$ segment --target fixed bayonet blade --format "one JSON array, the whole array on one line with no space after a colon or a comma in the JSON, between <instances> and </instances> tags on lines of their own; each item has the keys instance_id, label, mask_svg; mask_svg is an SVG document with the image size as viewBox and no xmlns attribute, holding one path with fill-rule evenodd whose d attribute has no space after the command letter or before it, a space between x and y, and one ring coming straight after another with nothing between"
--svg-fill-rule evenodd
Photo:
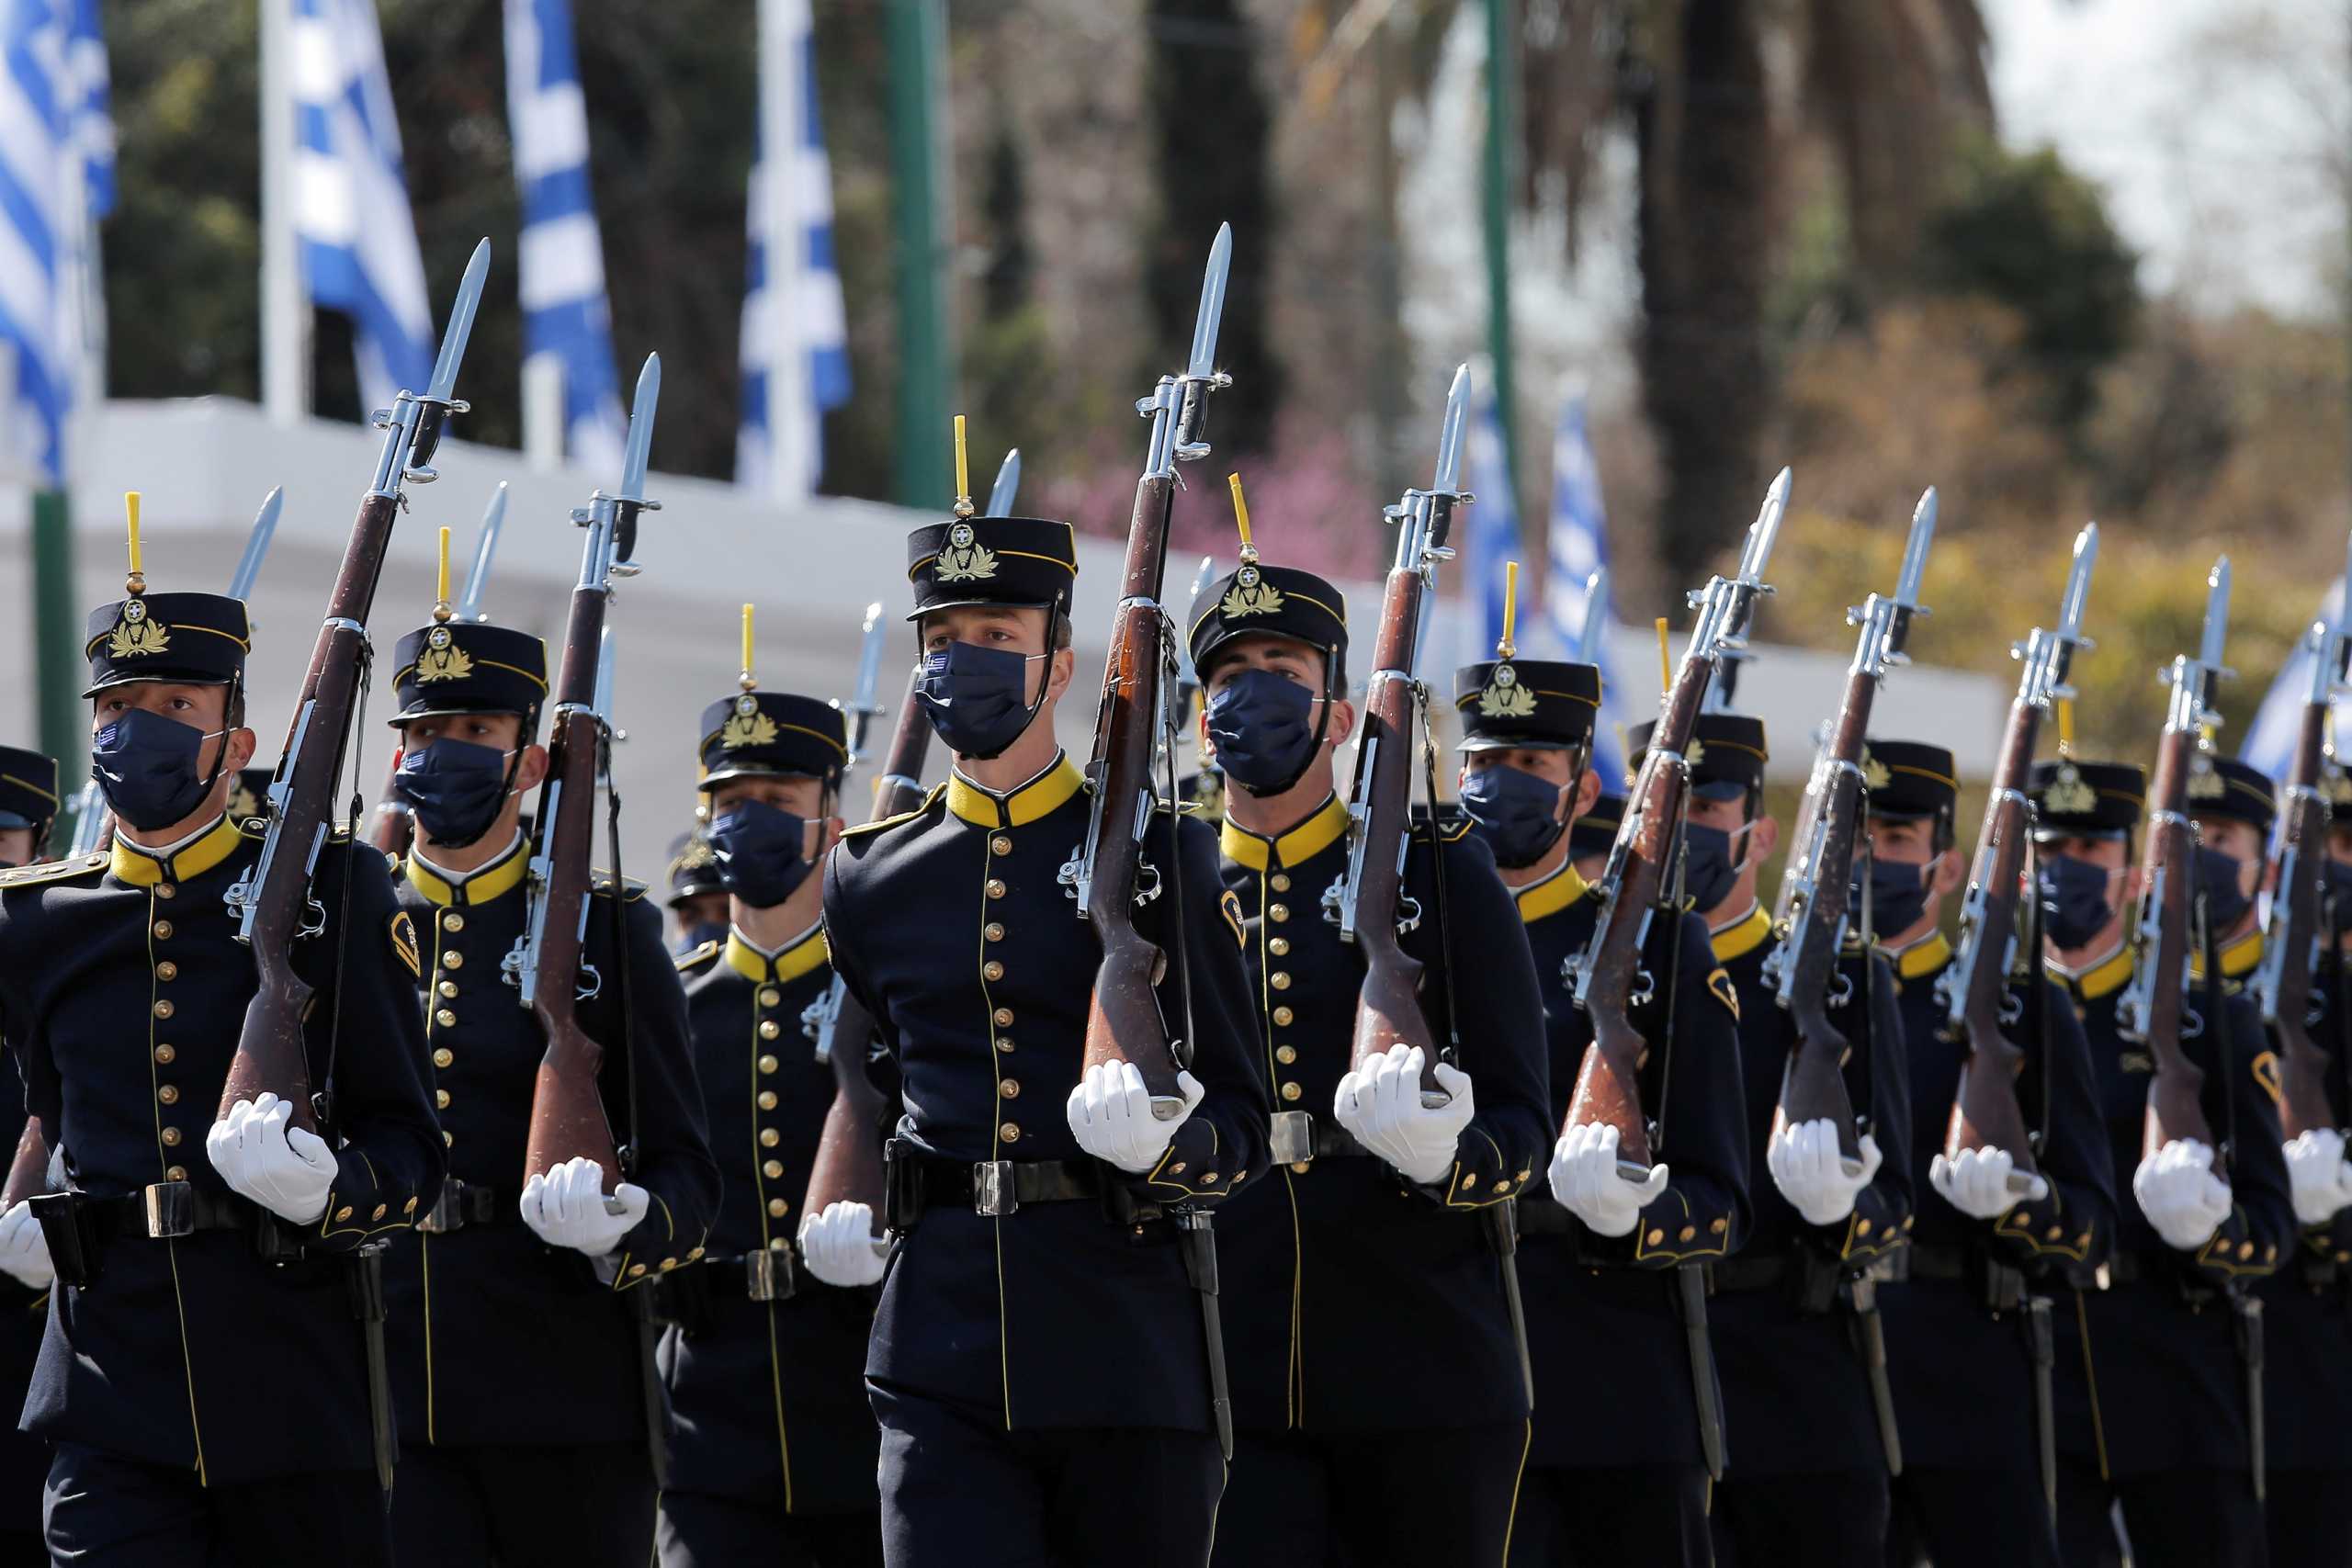
<instances>
[{"instance_id":1,"label":"fixed bayonet blade","mask_svg":"<svg viewBox=\"0 0 2352 1568\"><path fill-rule=\"evenodd\" d=\"M1180 684L1188 690L1197 689L1200 683L1187 637L1182 636L1180 623L1175 642ZM1191 605L1195 604L1215 576L1214 556L1204 554L1190 585L1182 613L1189 618Z\"/></svg>"},{"instance_id":2,"label":"fixed bayonet blade","mask_svg":"<svg viewBox=\"0 0 2352 1568\"><path fill-rule=\"evenodd\" d=\"M1587 581L1583 616L1575 659L1577 663L1598 665L1601 652L1603 630L1608 615L1610 578L1606 568L1594 570Z\"/></svg>"},{"instance_id":3,"label":"fixed bayonet blade","mask_svg":"<svg viewBox=\"0 0 2352 1568\"><path fill-rule=\"evenodd\" d=\"M283 490L281 486L272 489L260 508L229 588L228 596L241 601L248 598L271 544L283 508Z\"/></svg>"},{"instance_id":4,"label":"fixed bayonet blade","mask_svg":"<svg viewBox=\"0 0 2352 1568\"><path fill-rule=\"evenodd\" d=\"M487 506L478 534L472 562L457 612L459 621L470 622L481 618L482 602L507 509L508 482L501 480Z\"/></svg>"},{"instance_id":5,"label":"fixed bayonet blade","mask_svg":"<svg viewBox=\"0 0 2352 1568\"><path fill-rule=\"evenodd\" d=\"M1740 566L1740 581L1751 585L1758 584L1773 548L1791 493L1792 479L1792 470L1785 466L1773 479L1756 521L1750 526Z\"/></svg>"},{"instance_id":6,"label":"fixed bayonet blade","mask_svg":"<svg viewBox=\"0 0 2352 1568\"><path fill-rule=\"evenodd\" d=\"M1442 425L1436 471L1431 492L1449 495L1458 492L1466 433L1467 416L1472 392L1470 366L1466 363L1459 366L1450 387Z\"/></svg>"},{"instance_id":7,"label":"fixed bayonet blade","mask_svg":"<svg viewBox=\"0 0 2352 1568\"><path fill-rule=\"evenodd\" d=\"M1008 449L994 480L988 503L988 514L993 516L1010 516L1017 498L1022 472L1022 460L1019 447Z\"/></svg>"},{"instance_id":8,"label":"fixed bayonet blade","mask_svg":"<svg viewBox=\"0 0 2352 1568\"><path fill-rule=\"evenodd\" d=\"M2231 585L2231 568L2228 557L2224 555L2218 558L2208 578L2209 592L2200 646L2200 661L2210 672L2222 670L2225 649Z\"/></svg>"},{"instance_id":9,"label":"fixed bayonet blade","mask_svg":"<svg viewBox=\"0 0 2352 1568\"><path fill-rule=\"evenodd\" d=\"M872 716L881 711L876 702L879 677L888 633L883 615L883 605L876 601L866 607L863 625L861 656L851 707L852 714Z\"/></svg>"},{"instance_id":10,"label":"fixed bayonet blade","mask_svg":"<svg viewBox=\"0 0 2352 1568\"><path fill-rule=\"evenodd\" d=\"M2072 642L2081 642L2081 629L2098 546L2098 525L2093 522L2086 524L2079 533L2074 547L2072 565L2061 608L2059 636Z\"/></svg>"},{"instance_id":11,"label":"fixed bayonet blade","mask_svg":"<svg viewBox=\"0 0 2352 1568\"><path fill-rule=\"evenodd\" d=\"M639 372L631 403L619 500L642 501L650 457L650 449L661 387L661 364L658 353L649 353Z\"/></svg>"},{"instance_id":12,"label":"fixed bayonet blade","mask_svg":"<svg viewBox=\"0 0 2352 1568\"><path fill-rule=\"evenodd\" d=\"M607 729L611 730L616 665L616 639L614 628L608 624L602 630L593 702L594 711Z\"/></svg>"},{"instance_id":13,"label":"fixed bayonet blade","mask_svg":"<svg viewBox=\"0 0 2352 1568\"><path fill-rule=\"evenodd\" d=\"M1230 266L1232 236L1230 223L1220 223L1205 270L1186 375L1191 379L1205 379L1214 375L1214 365Z\"/></svg>"},{"instance_id":14,"label":"fixed bayonet blade","mask_svg":"<svg viewBox=\"0 0 2352 1568\"><path fill-rule=\"evenodd\" d=\"M1916 508L1894 596L1896 604L1907 609L1917 609L1922 578L1938 516L1939 507L1938 492L1931 485L1924 492Z\"/></svg>"},{"instance_id":15,"label":"fixed bayonet blade","mask_svg":"<svg viewBox=\"0 0 2352 1568\"><path fill-rule=\"evenodd\" d=\"M490 258L490 243L486 237L479 242L467 265L432 373L426 396L429 400L448 402L483 292Z\"/></svg>"}]
</instances>

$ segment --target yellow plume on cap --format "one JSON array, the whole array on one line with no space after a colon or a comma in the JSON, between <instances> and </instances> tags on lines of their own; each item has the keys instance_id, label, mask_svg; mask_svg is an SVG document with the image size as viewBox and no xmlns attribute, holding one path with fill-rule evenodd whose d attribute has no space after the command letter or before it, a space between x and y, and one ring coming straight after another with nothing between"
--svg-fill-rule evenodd
<instances>
[{"instance_id":1,"label":"yellow plume on cap","mask_svg":"<svg viewBox=\"0 0 2352 1568\"><path fill-rule=\"evenodd\" d=\"M746 692L752 691L755 684L753 671L754 609L752 604L746 603L741 607L741 658L740 681L741 688Z\"/></svg>"},{"instance_id":2,"label":"yellow plume on cap","mask_svg":"<svg viewBox=\"0 0 2352 1568\"><path fill-rule=\"evenodd\" d=\"M143 573L141 529L141 494L138 491L125 491L124 498L128 525L129 570L126 581L126 592L134 596L143 593L145 587Z\"/></svg>"},{"instance_id":3,"label":"yellow plume on cap","mask_svg":"<svg viewBox=\"0 0 2352 1568\"><path fill-rule=\"evenodd\" d=\"M1668 644L1668 620L1665 617L1657 617L1655 623L1660 660L1662 691L1670 690L1673 685L1673 674Z\"/></svg>"},{"instance_id":4,"label":"yellow plume on cap","mask_svg":"<svg viewBox=\"0 0 2352 1568\"><path fill-rule=\"evenodd\" d=\"M436 585L436 602L433 614L435 623L447 623L452 613L449 599L449 573L450 529L445 525L438 528Z\"/></svg>"},{"instance_id":5,"label":"yellow plume on cap","mask_svg":"<svg viewBox=\"0 0 2352 1568\"><path fill-rule=\"evenodd\" d=\"M2059 736L2058 744L2059 754L2063 757L2072 754L2075 739L2074 708L2072 699L2063 696L2057 699L2056 707Z\"/></svg>"},{"instance_id":6,"label":"yellow plume on cap","mask_svg":"<svg viewBox=\"0 0 2352 1568\"><path fill-rule=\"evenodd\" d=\"M1256 561L1258 554L1253 539L1240 475L1235 472L1228 475L1228 483L1240 543L1239 558L1245 563Z\"/></svg>"},{"instance_id":7,"label":"yellow plume on cap","mask_svg":"<svg viewBox=\"0 0 2352 1568\"><path fill-rule=\"evenodd\" d=\"M1508 660L1515 656L1514 630L1517 585L1520 567L1516 560L1506 561L1506 584L1501 633L1497 650L1498 658Z\"/></svg>"},{"instance_id":8,"label":"yellow plume on cap","mask_svg":"<svg viewBox=\"0 0 2352 1568\"><path fill-rule=\"evenodd\" d=\"M974 510L970 497L967 442L967 417L960 413L954 416L953 422L957 498L954 509L958 517L970 517Z\"/></svg>"}]
</instances>

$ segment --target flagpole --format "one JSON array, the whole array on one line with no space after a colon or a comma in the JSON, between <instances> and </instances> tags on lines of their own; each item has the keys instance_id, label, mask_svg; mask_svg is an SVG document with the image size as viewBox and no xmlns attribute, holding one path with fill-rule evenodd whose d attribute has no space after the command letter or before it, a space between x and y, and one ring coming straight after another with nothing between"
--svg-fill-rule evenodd
<instances>
[{"instance_id":1,"label":"flagpole","mask_svg":"<svg viewBox=\"0 0 2352 1568\"><path fill-rule=\"evenodd\" d=\"M290 425L308 413L309 316L303 296L296 235L293 183L295 122L290 47L291 0L259 0L261 43L262 237L261 311L263 404L272 422Z\"/></svg>"}]
</instances>

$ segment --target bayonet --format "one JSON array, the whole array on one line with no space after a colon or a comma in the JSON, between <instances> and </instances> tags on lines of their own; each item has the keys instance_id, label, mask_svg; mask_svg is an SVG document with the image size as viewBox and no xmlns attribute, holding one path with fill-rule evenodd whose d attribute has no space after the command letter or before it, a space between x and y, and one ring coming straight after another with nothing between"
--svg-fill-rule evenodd
<instances>
[{"instance_id":1,"label":"bayonet","mask_svg":"<svg viewBox=\"0 0 2352 1568\"><path fill-rule=\"evenodd\" d=\"M407 439L387 441L385 457L401 459L398 470L390 470L380 461L372 495L397 498L400 479L426 484L438 477L430 465L450 414L466 412L469 404L453 398L455 381L475 320L490 262L489 241L480 241L465 269L425 394L421 398L404 391L390 411L379 411L373 423L379 428L401 427Z\"/></svg>"},{"instance_id":2,"label":"bayonet","mask_svg":"<svg viewBox=\"0 0 2352 1568\"><path fill-rule=\"evenodd\" d=\"M853 695L847 710L851 719L850 753L844 763L844 771L861 759L870 722L883 711L878 703L878 682L888 634L881 603L874 602L866 606L863 622L861 657ZM997 498L991 497L991 515L1003 515L995 510ZM1017 453L1009 457L1008 462L1017 462ZM999 483L1001 487L1004 476L1000 474Z\"/></svg>"},{"instance_id":3,"label":"bayonet","mask_svg":"<svg viewBox=\"0 0 2352 1568\"><path fill-rule=\"evenodd\" d=\"M283 486L278 486L270 491L259 511L228 590L228 596L242 601L248 599L261 567L271 546L283 506Z\"/></svg>"},{"instance_id":4,"label":"bayonet","mask_svg":"<svg viewBox=\"0 0 2352 1568\"><path fill-rule=\"evenodd\" d=\"M508 481L501 480L497 486L481 522L471 565L457 611L457 618L462 622L476 622L488 618L481 608L506 513L508 494Z\"/></svg>"},{"instance_id":5,"label":"bayonet","mask_svg":"<svg viewBox=\"0 0 2352 1568\"><path fill-rule=\"evenodd\" d=\"M988 514L994 516L1010 516L1017 497L1022 471L1022 459L1019 447L1008 449L996 476L989 495Z\"/></svg>"},{"instance_id":6,"label":"bayonet","mask_svg":"<svg viewBox=\"0 0 2352 1568\"><path fill-rule=\"evenodd\" d=\"M1602 653L1605 626L1609 612L1610 574L1606 567L1592 572L1587 581L1582 621L1574 657L1576 662L1598 666Z\"/></svg>"},{"instance_id":7,"label":"bayonet","mask_svg":"<svg viewBox=\"0 0 2352 1568\"><path fill-rule=\"evenodd\" d=\"M1205 380L1212 378L1230 266L1232 237L1229 222L1220 224L1204 273L1186 372L1188 380Z\"/></svg>"}]
</instances>

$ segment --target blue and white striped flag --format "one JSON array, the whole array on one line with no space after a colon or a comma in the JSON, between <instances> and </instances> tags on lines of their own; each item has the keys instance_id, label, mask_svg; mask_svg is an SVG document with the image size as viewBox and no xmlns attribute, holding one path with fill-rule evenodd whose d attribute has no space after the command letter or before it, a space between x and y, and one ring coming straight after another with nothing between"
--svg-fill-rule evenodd
<instances>
[{"instance_id":1,"label":"blue and white striped flag","mask_svg":"<svg viewBox=\"0 0 2352 1568\"><path fill-rule=\"evenodd\" d=\"M2282 783L2294 763L2302 716L2311 687L2312 653L2307 640L2299 638L2279 669L2240 747L2240 760ZM2312 618L2334 625L2346 586L2341 577L2333 583ZM2336 704L2339 733L2345 717L2344 705Z\"/></svg>"},{"instance_id":2,"label":"blue and white striped flag","mask_svg":"<svg viewBox=\"0 0 2352 1568\"><path fill-rule=\"evenodd\" d=\"M401 146L373 0L292 0L289 80L295 102L294 218L308 299L313 306L345 312L354 322L359 385L366 408L387 407L401 387L422 392L428 384L435 345L424 268L405 186Z\"/></svg>"},{"instance_id":3,"label":"blue and white striped flag","mask_svg":"<svg viewBox=\"0 0 2352 1568\"><path fill-rule=\"evenodd\" d=\"M822 471L821 414L846 402L851 389L843 299L834 260L831 182L818 113L809 0L761 0L759 13L761 96L757 160L751 176L748 207L750 256L741 343L742 386L736 475L739 485L786 501L811 493Z\"/></svg>"},{"instance_id":4,"label":"blue and white striped flag","mask_svg":"<svg viewBox=\"0 0 2352 1568\"><path fill-rule=\"evenodd\" d=\"M64 479L66 420L75 401L88 344L102 321L95 290L92 225L114 205L112 132L107 112L107 68L95 0L6 0L5 69L0 71L0 336L14 365L0 394L5 399L6 455L55 485Z\"/></svg>"},{"instance_id":5,"label":"blue and white striped flag","mask_svg":"<svg viewBox=\"0 0 2352 1568\"><path fill-rule=\"evenodd\" d=\"M589 133L578 70L569 0L504 0L509 121L523 209L519 246L519 293L525 316L525 356L553 355L562 366L565 434L571 460L600 473L619 468L626 431L613 351L600 237L588 172Z\"/></svg>"},{"instance_id":6,"label":"blue and white striped flag","mask_svg":"<svg viewBox=\"0 0 2352 1568\"><path fill-rule=\"evenodd\" d=\"M1607 566L1606 515L1597 466L1587 430L1583 398L1572 393L1564 403L1553 446L1552 514L1549 526L1546 606L1549 618L1566 649L1575 649L1584 630L1587 586L1592 574ZM1612 790L1622 784L1624 761L1617 733L1624 710L1623 696L1611 676L1604 632L1597 657L1602 675L1603 703L1596 728L1593 760L1606 787ZM1597 608L1606 616L1610 607L1604 603Z\"/></svg>"}]
</instances>

